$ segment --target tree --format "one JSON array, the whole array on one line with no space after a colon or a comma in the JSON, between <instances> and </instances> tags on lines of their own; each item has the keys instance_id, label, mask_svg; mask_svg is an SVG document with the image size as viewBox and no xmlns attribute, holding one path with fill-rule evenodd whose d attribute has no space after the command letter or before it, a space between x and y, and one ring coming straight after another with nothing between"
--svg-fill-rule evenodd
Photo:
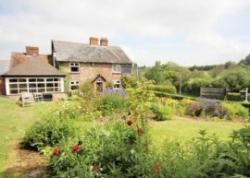
<instances>
[{"instance_id":1,"label":"tree","mask_svg":"<svg viewBox=\"0 0 250 178\"><path fill-rule=\"evenodd\" d=\"M239 69L230 70L226 71L220 76L212 82L212 85L215 87L222 87L227 88L231 91L233 91L237 92L242 89L250 86L250 78L247 70L243 68L237 68Z\"/></svg>"},{"instance_id":2,"label":"tree","mask_svg":"<svg viewBox=\"0 0 250 178\"><path fill-rule=\"evenodd\" d=\"M241 60L239 64L244 65L250 65L250 53L249 55L244 58L246 59Z\"/></svg>"},{"instance_id":3,"label":"tree","mask_svg":"<svg viewBox=\"0 0 250 178\"><path fill-rule=\"evenodd\" d=\"M156 82L156 84L159 84L164 82L165 80L164 74L162 68L161 63L158 61L156 61L154 66L150 68L145 72L145 76L148 80L152 80Z\"/></svg>"}]
</instances>

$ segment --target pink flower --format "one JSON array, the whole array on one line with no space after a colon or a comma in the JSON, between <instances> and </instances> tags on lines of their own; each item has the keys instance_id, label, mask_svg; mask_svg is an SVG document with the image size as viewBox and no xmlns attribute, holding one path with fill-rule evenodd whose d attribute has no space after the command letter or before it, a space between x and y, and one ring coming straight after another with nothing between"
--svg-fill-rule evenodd
<instances>
[{"instance_id":1,"label":"pink flower","mask_svg":"<svg viewBox=\"0 0 250 178\"><path fill-rule=\"evenodd\" d=\"M99 166L95 164L94 163L91 167L91 171L93 172L97 172L99 170Z\"/></svg>"},{"instance_id":2,"label":"pink flower","mask_svg":"<svg viewBox=\"0 0 250 178\"><path fill-rule=\"evenodd\" d=\"M59 156L60 155L60 151L59 147L54 147L52 151L52 155L55 156Z\"/></svg>"},{"instance_id":3,"label":"pink flower","mask_svg":"<svg viewBox=\"0 0 250 178\"><path fill-rule=\"evenodd\" d=\"M161 169L161 167L160 163L155 163L152 168L155 173L160 173Z\"/></svg>"},{"instance_id":4,"label":"pink flower","mask_svg":"<svg viewBox=\"0 0 250 178\"><path fill-rule=\"evenodd\" d=\"M128 120L127 123L127 125L131 126L133 123L133 121L132 120Z\"/></svg>"},{"instance_id":5,"label":"pink flower","mask_svg":"<svg viewBox=\"0 0 250 178\"><path fill-rule=\"evenodd\" d=\"M72 152L77 153L79 153L81 150L81 148L79 144L74 144L72 147Z\"/></svg>"},{"instance_id":6,"label":"pink flower","mask_svg":"<svg viewBox=\"0 0 250 178\"><path fill-rule=\"evenodd\" d=\"M139 128L137 129L138 135L143 135L144 133L144 128L140 127L142 128Z\"/></svg>"}]
</instances>

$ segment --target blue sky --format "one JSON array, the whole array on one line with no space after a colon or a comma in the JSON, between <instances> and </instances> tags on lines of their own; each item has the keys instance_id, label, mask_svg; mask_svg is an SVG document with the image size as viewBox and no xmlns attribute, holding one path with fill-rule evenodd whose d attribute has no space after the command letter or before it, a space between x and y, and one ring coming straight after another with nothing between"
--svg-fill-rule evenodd
<instances>
[{"instance_id":1,"label":"blue sky","mask_svg":"<svg viewBox=\"0 0 250 178\"><path fill-rule=\"evenodd\" d=\"M223 63L229 60L234 61L238 61L250 53L250 0L212 0L208 1L194 0L184 0L180 1L172 0L122 0L44 0L0 0L0 59L9 59L11 51L23 51L26 44L29 45L39 46L41 53L50 53L50 42L52 39L73 41L87 43L89 36L108 37L111 45L118 45L122 47L137 64L141 65L153 65L156 60L164 62L171 61L185 66Z\"/></svg>"}]
</instances>

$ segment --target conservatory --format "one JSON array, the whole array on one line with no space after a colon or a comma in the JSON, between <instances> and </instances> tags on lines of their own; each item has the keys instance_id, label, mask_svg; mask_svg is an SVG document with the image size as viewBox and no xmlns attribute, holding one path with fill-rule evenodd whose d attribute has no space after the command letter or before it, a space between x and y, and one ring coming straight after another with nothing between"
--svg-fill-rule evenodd
<instances>
[{"instance_id":1,"label":"conservatory","mask_svg":"<svg viewBox=\"0 0 250 178\"><path fill-rule=\"evenodd\" d=\"M34 60L28 60L25 62L12 68L7 72L2 76L4 76L5 86L5 91L6 95L18 95L25 92L30 93L63 93L64 91L64 74L63 74L55 68L49 64L45 62L33 59Z\"/></svg>"},{"instance_id":2,"label":"conservatory","mask_svg":"<svg viewBox=\"0 0 250 178\"><path fill-rule=\"evenodd\" d=\"M63 78L55 77L25 77L27 78L19 77L10 77L12 78L7 78L5 79L6 89L6 94L9 95L15 95L19 94L23 92L34 93L44 93L59 92L63 92Z\"/></svg>"}]
</instances>

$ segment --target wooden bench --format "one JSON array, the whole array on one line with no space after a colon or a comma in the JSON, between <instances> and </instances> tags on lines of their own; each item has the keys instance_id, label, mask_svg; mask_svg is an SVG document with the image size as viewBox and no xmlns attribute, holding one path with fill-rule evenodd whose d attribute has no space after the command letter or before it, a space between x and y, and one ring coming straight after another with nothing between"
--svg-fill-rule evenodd
<instances>
[{"instance_id":1,"label":"wooden bench","mask_svg":"<svg viewBox=\"0 0 250 178\"><path fill-rule=\"evenodd\" d=\"M209 98L224 99L226 98L227 90L224 88L206 88L202 87L201 89L200 87L200 96L202 97Z\"/></svg>"}]
</instances>

